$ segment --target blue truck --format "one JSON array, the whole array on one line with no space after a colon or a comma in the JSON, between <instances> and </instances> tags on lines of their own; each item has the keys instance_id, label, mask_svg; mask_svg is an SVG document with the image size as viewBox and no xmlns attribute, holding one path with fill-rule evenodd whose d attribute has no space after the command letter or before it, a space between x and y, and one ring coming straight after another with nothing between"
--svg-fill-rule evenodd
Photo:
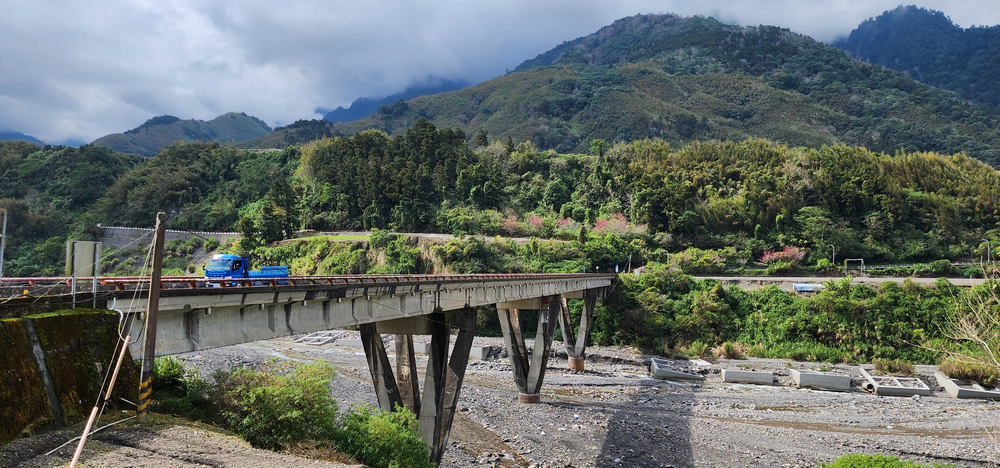
<instances>
[{"instance_id":1,"label":"blue truck","mask_svg":"<svg viewBox=\"0 0 1000 468\"><path fill-rule=\"evenodd\" d=\"M246 257L230 254L216 254L205 266L205 278L210 285L217 286L226 279L260 279L269 281L251 281L249 285L262 285L271 284L270 280L276 278L289 278L289 271L287 266L266 266L258 270L249 270L249 261ZM230 282L226 284L233 286L247 285L247 282ZM287 284L287 281L279 281L279 284Z\"/></svg>"}]
</instances>

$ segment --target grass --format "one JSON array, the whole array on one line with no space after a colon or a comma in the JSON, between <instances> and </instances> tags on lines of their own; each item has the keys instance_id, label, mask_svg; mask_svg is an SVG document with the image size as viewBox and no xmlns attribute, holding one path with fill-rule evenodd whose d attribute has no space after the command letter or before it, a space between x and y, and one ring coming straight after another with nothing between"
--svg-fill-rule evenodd
<instances>
[{"instance_id":1,"label":"grass","mask_svg":"<svg viewBox=\"0 0 1000 468\"><path fill-rule=\"evenodd\" d=\"M995 387L998 383L998 376L995 369L992 369L988 366L976 363L964 362L953 357L948 357L940 364L940 371L949 377L952 378L977 382L988 387Z\"/></svg>"},{"instance_id":2,"label":"grass","mask_svg":"<svg viewBox=\"0 0 1000 468\"><path fill-rule=\"evenodd\" d=\"M907 376L913 374L913 366L910 364L901 360L887 360L875 359L873 363L876 370L882 373L886 373L892 375L898 375Z\"/></svg>"}]
</instances>

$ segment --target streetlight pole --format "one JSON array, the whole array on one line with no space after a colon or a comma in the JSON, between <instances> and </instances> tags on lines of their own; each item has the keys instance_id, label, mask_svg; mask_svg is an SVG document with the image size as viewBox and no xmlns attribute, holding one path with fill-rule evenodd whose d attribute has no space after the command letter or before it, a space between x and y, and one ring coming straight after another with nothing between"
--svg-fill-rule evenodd
<instances>
[{"instance_id":1,"label":"streetlight pole","mask_svg":"<svg viewBox=\"0 0 1000 468\"><path fill-rule=\"evenodd\" d=\"M835 254L836 253L835 246L831 244L832 254L832 262L835 266L836 265Z\"/></svg>"},{"instance_id":2,"label":"streetlight pole","mask_svg":"<svg viewBox=\"0 0 1000 468\"><path fill-rule=\"evenodd\" d=\"M986 262L987 264L991 263L991 245L989 240L984 238L985 239L980 239L985 242L986 242L987 246L986 252L987 254Z\"/></svg>"}]
</instances>

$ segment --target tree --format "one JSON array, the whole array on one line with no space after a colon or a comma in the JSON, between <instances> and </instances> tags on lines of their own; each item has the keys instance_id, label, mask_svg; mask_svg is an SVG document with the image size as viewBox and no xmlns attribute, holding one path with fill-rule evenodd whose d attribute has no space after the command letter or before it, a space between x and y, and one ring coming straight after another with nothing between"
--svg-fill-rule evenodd
<instances>
[{"instance_id":1,"label":"tree","mask_svg":"<svg viewBox=\"0 0 1000 468\"><path fill-rule=\"evenodd\" d=\"M489 141L488 138L487 133L484 129L480 129L478 133L476 134L474 146L479 147L484 147L489 145Z\"/></svg>"}]
</instances>

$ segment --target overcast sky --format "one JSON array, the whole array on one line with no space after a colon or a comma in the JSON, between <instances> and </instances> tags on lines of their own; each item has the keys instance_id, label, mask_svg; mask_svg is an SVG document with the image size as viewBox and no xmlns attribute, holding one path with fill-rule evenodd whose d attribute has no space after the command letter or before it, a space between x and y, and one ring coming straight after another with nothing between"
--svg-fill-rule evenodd
<instances>
[{"instance_id":1,"label":"overcast sky","mask_svg":"<svg viewBox=\"0 0 1000 468\"><path fill-rule=\"evenodd\" d=\"M390 95L428 76L477 82L490 79L559 44L593 32L619 18L640 13L670 13L711 16L728 23L745 25L772 24L825 41L847 34L862 21L900 4L895 0L429 0L274 0L146 0L89 2L38 0L6 3L0 16L0 131L19 131L52 143L93 140L101 136L134 128L153 116L168 114L185 119L209 119L229 111L241 111L260 118L273 127L318 117L316 107L348 106L357 97ZM995 0L924 0L916 5L942 11L962 27L1000 24L1000 9Z\"/></svg>"}]
</instances>

